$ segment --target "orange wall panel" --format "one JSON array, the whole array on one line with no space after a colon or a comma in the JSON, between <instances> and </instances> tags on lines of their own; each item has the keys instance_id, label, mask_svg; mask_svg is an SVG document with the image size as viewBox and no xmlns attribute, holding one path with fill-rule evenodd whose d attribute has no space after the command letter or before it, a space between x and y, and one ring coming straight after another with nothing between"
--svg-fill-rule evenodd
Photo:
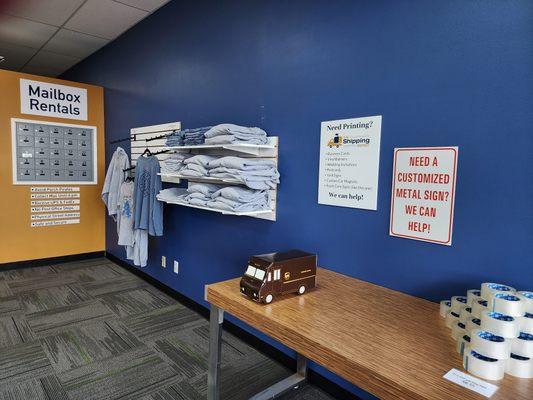
<instances>
[{"instance_id":1,"label":"orange wall panel","mask_svg":"<svg viewBox=\"0 0 533 400\"><path fill-rule=\"evenodd\" d=\"M105 144L104 119L103 88L79 83L0 70L0 249L0 264L92 252L103 251L105 247L105 208L100 196L105 175L105 163L104 148ZM97 185L70 184L66 182L51 183L45 186L73 186L80 187L80 223L60 226L30 227L30 188L38 185L14 185L12 174L12 146L11 117L46 122L96 126L97 130ZM87 89L88 117L86 121L21 114L20 109L20 78L78 87Z\"/></svg>"}]
</instances>

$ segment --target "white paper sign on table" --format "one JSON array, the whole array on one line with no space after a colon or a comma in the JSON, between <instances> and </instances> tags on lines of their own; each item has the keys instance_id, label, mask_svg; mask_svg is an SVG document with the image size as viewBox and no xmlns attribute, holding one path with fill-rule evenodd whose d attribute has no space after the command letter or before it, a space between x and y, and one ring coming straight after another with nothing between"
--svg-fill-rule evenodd
<instances>
[{"instance_id":1,"label":"white paper sign on table","mask_svg":"<svg viewBox=\"0 0 533 400\"><path fill-rule=\"evenodd\" d=\"M450 369L443 377L448 380L461 386L476 392L488 398L489 398L498 390L498 386L489 383L465 373L456 369Z\"/></svg>"},{"instance_id":2,"label":"white paper sign on table","mask_svg":"<svg viewBox=\"0 0 533 400\"><path fill-rule=\"evenodd\" d=\"M381 124L381 116L366 117L322 122L321 127L319 184L318 193L318 203L322 204L372 210L377 210L377 198L380 146Z\"/></svg>"},{"instance_id":3,"label":"white paper sign on table","mask_svg":"<svg viewBox=\"0 0 533 400\"><path fill-rule=\"evenodd\" d=\"M458 152L458 147L430 147L426 148L396 148L394 152L394 159L390 222L390 235L445 245L451 245L452 241L454 207Z\"/></svg>"}]
</instances>

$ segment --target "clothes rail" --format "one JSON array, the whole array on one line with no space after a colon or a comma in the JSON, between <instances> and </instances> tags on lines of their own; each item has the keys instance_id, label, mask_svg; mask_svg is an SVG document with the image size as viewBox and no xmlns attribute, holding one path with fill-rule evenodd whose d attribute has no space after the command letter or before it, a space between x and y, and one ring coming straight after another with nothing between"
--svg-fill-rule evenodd
<instances>
[{"instance_id":1,"label":"clothes rail","mask_svg":"<svg viewBox=\"0 0 533 400\"><path fill-rule=\"evenodd\" d=\"M145 139L146 142L159 139L165 138L172 135L173 134L177 132L177 130L174 130L170 133L164 134L152 137Z\"/></svg>"},{"instance_id":2,"label":"clothes rail","mask_svg":"<svg viewBox=\"0 0 533 400\"><path fill-rule=\"evenodd\" d=\"M136 141L136 135L131 135L133 136L126 137L119 139L111 141L109 141L109 144L114 144L123 142L128 141Z\"/></svg>"}]
</instances>

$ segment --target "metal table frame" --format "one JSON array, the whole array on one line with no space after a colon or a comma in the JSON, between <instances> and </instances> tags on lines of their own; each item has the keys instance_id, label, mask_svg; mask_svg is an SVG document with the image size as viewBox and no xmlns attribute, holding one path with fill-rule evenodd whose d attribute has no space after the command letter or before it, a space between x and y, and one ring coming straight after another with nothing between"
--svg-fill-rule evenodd
<instances>
[{"instance_id":1,"label":"metal table frame","mask_svg":"<svg viewBox=\"0 0 533 400\"><path fill-rule=\"evenodd\" d=\"M219 400L220 386L220 371L221 359L222 337L222 325L224 317L224 311L211 303L210 307L209 350L207 396L208 400ZM296 373L282 380L251 397L250 400L261 400L272 399L301 386L307 380L307 359L301 355L297 353L297 368Z\"/></svg>"}]
</instances>

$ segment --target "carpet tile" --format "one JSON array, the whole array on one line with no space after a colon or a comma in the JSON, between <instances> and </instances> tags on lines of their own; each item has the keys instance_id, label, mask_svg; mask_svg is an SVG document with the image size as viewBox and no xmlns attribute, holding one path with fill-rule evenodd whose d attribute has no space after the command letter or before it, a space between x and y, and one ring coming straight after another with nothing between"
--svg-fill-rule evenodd
<instances>
[{"instance_id":1,"label":"carpet tile","mask_svg":"<svg viewBox=\"0 0 533 400\"><path fill-rule=\"evenodd\" d=\"M42 267L20 269L0 272L0 400L198 400L206 398L209 329L207 320L128 271L104 258L97 258ZM244 400L291 374L287 368L270 359L231 334L223 332L221 371L221 399ZM300 390L288 393L281 399L326 400L332 399L311 385L306 385Z\"/></svg>"}]
</instances>

